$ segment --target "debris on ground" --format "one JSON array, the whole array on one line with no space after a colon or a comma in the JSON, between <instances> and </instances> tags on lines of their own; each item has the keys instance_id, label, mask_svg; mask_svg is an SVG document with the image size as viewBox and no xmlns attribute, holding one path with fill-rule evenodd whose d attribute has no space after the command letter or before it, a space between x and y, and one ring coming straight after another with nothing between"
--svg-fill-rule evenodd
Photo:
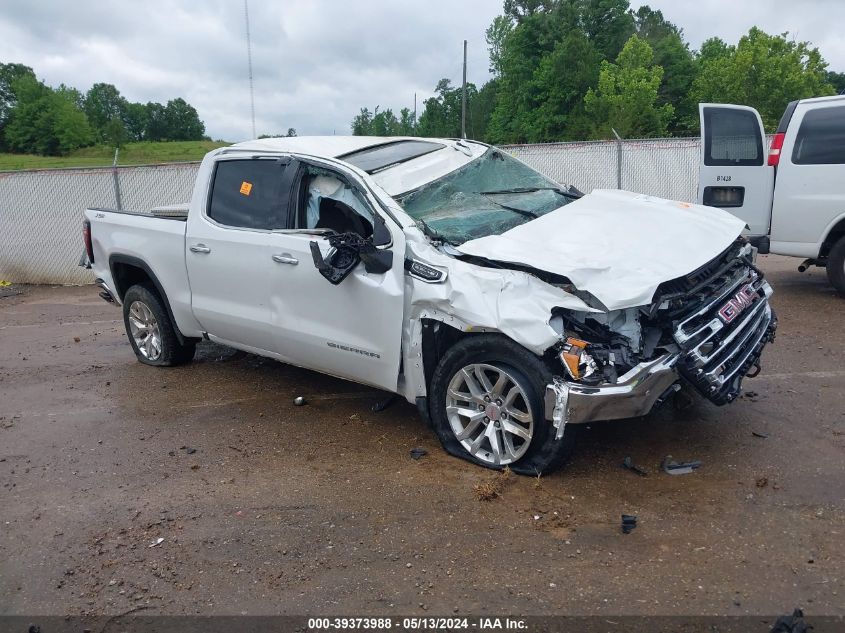
<instances>
[{"instance_id":1,"label":"debris on ground","mask_svg":"<svg viewBox=\"0 0 845 633\"><path fill-rule=\"evenodd\" d=\"M628 534L637 527L637 516L633 515L621 514L621 529L624 534Z\"/></svg>"},{"instance_id":2,"label":"debris on ground","mask_svg":"<svg viewBox=\"0 0 845 633\"><path fill-rule=\"evenodd\" d=\"M163 537L159 537L148 546L150 548L156 547L161 545L164 541L165 540Z\"/></svg>"},{"instance_id":3,"label":"debris on ground","mask_svg":"<svg viewBox=\"0 0 845 633\"><path fill-rule=\"evenodd\" d=\"M11 282L0 280L0 298L10 297L21 294L11 283Z\"/></svg>"},{"instance_id":4,"label":"debris on ground","mask_svg":"<svg viewBox=\"0 0 845 633\"><path fill-rule=\"evenodd\" d=\"M770 631L770 633L807 633L815 628L805 622L803 612L800 608L796 608L791 616L783 616L779 617Z\"/></svg>"},{"instance_id":5,"label":"debris on ground","mask_svg":"<svg viewBox=\"0 0 845 633\"><path fill-rule=\"evenodd\" d=\"M764 439L768 439L769 435L770 434L761 432L755 431L751 431L752 436Z\"/></svg>"},{"instance_id":6,"label":"debris on ground","mask_svg":"<svg viewBox=\"0 0 845 633\"><path fill-rule=\"evenodd\" d=\"M378 401L371 406L371 411L376 412L381 412L385 410L391 406L396 400L396 395L391 395Z\"/></svg>"},{"instance_id":7,"label":"debris on ground","mask_svg":"<svg viewBox=\"0 0 845 633\"><path fill-rule=\"evenodd\" d=\"M633 463L632 457L628 456L624 458L622 463L622 467L635 473L640 476L648 476L649 473L643 468Z\"/></svg>"},{"instance_id":8,"label":"debris on ground","mask_svg":"<svg viewBox=\"0 0 845 633\"><path fill-rule=\"evenodd\" d=\"M293 403L296 406L302 406L306 404L306 399L302 396L296 396L298 397L294 398Z\"/></svg>"},{"instance_id":9,"label":"debris on ground","mask_svg":"<svg viewBox=\"0 0 845 633\"><path fill-rule=\"evenodd\" d=\"M675 462L670 454L664 457L661 463L661 467L667 474L674 475L679 475L688 474L699 468L703 463L699 460L695 460L687 462Z\"/></svg>"},{"instance_id":10,"label":"debris on ground","mask_svg":"<svg viewBox=\"0 0 845 633\"><path fill-rule=\"evenodd\" d=\"M490 480L475 485L473 489L479 501L491 501L499 497L511 479L511 471L508 467L495 474Z\"/></svg>"},{"instance_id":11,"label":"debris on ground","mask_svg":"<svg viewBox=\"0 0 845 633\"><path fill-rule=\"evenodd\" d=\"M415 447L410 450L410 455L412 459L417 460L424 456L428 454L428 452L426 449L419 447Z\"/></svg>"},{"instance_id":12,"label":"debris on ground","mask_svg":"<svg viewBox=\"0 0 845 633\"><path fill-rule=\"evenodd\" d=\"M756 487L760 488L764 488L768 485L768 481L767 477L761 477L756 479Z\"/></svg>"}]
</instances>

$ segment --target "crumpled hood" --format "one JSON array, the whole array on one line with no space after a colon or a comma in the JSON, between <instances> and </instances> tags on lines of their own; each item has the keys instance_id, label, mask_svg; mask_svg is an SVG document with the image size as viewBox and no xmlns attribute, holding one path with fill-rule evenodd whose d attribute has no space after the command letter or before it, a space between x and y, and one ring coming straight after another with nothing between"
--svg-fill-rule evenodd
<instances>
[{"instance_id":1,"label":"crumpled hood","mask_svg":"<svg viewBox=\"0 0 845 633\"><path fill-rule=\"evenodd\" d=\"M462 253L497 261L524 265L567 277L578 289L591 293L610 310L650 304L658 286L663 282L683 276L702 266L725 250L743 230L745 223L727 212L716 208L664 199L618 190L595 190L590 194L552 212L502 233L469 241L458 247Z\"/></svg>"}]
</instances>

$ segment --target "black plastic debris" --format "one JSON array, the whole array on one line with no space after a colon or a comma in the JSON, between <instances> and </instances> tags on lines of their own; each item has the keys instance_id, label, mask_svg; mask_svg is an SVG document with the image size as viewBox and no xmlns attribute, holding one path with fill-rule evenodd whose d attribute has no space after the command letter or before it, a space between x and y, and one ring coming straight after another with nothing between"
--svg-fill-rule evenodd
<instances>
[{"instance_id":1,"label":"black plastic debris","mask_svg":"<svg viewBox=\"0 0 845 633\"><path fill-rule=\"evenodd\" d=\"M791 616L783 616L779 617L770 631L770 633L807 633L815 628L804 621L804 615L802 609L796 608Z\"/></svg>"},{"instance_id":2,"label":"black plastic debris","mask_svg":"<svg viewBox=\"0 0 845 633\"><path fill-rule=\"evenodd\" d=\"M695 460L687 462L675 462L670 454L668 455L662 460L661 465L662 469L668 474L673 475L679 475L688 474L699 468L703 463L699 460Z\"/></svg>"},{"instance_id":3,"label":"black plastic debris","mask_svg":"<svg viewBox=\"0 0 845 633\"><path fill-rule=\"evenodd\" d=\"M761 432L753 431L752 432L752 436L764 439L767 439L769 436L769 434Z\"/></svg>"},{"instance_id":4,"label":"black plastic debris","mask_svg":"<svg viewBox=\"0 0 845 633\"><path fill-rule=\"evenodd\" d=\"M418 460L424 456L428 453L426 449L419 447L410 449L410 454L413 460Z\"/></svg>"},{"instance_id":5,"label":"black plastic debris","mask_svg":"<svg viewBox=\"0 0 845 633\"><path fill-rule=\"evenodd\" d=\"M633 472L638 475L643 477L648 476L649 472L637 465L633 463L632 457L628 456L624 458L622 463L622 467Z\"/></svg>"},{"instance_id":6,"label":"black plastic debris","mask_svg":"<svg viewBox=\"0 0 845 633\"><path fill-rule=\"evenodd\" d=\"M396 395L392 395L378 401L371 406L371 411L376 413L381 412L387 409L394 403L396 399Z\"/></svg>"},{"instance_id":7,"label":"black plastic debris","mask_svg":"<svg viewBox=\"0 0 845 633\"><path fill-rule=\"evenodd\" d=\"M628 534L637 527L637 516L631 515L621 514L621 529L624 534Z\"/></svg>"}]
</instances>

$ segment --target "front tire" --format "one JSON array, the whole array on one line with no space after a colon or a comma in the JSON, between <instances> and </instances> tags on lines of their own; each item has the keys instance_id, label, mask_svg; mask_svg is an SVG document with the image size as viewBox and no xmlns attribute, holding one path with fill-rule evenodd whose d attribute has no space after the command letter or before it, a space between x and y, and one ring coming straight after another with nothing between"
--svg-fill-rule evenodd
<instances>
[{"instance_id":1,"label":"front tire","mask_svg":"<svg viewBox=\"0 0 845 633\"><path fill-rule=\"evenodd\" d=\"M459 341L445 353L434 372L431 383L429 405L433 426L445 450L451 454L491 469L508 468L519 474L535 476L552 471L561 465L570 454L574 445L574 429L569 429L560 440L555 440L555 428L545 419L542 390L551 380L551 374L539 358L503 335L476 335Z\"/></svg>"},{"instance_id":2,"label":"front tire","mask_svg":"<svg viewBox=\"0 0 845 633\"><path fill-rule=\"evenodd\" d=\"M833 246L828 256L826 268L829 281L842 296L845 296L845 237L841 237Z\"/></svg>"},{"instance_id":3,"label":"front tire","mask_svg":"<svg viewBox=\"0 0 845 633\"><path fill-rule=\"evenodd\" d=\"M142 363L154 366L173 366L190 362L195 354L196 345L192 342L180 343L175 328L168 315L159 296L154 289L144 285L132 285L123 297L123 315L127 335L138 360Z\"/></svg>"}]
</instances>

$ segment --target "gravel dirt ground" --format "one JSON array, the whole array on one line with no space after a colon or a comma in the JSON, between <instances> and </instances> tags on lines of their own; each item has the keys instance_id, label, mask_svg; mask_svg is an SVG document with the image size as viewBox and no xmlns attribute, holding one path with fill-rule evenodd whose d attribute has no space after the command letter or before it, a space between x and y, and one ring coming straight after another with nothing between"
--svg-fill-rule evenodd
<instances>
[{"instance_id":1,"label":"gravel dirt ground","mask_svg":"<svg viewBox=\"0 0 845 633\"><path fill-rule=\"evenodd\" d=\"M135 362L118 310L100 300L94 288L23 287L0 302L0 614L119 614L142 606L147 614L732 614L777 614L802 606L808 614L845 615L845 441L843 299L836 296L820 269L798 274L796 259L761 257L773 285L780 324L777 341L765 351L762 375L746 381L744 397L723 409L699 400L680 412L670 405L642 419L593 424L582 433L574 458L559 472L539 479L497 475L446 455L412 406L400 401L379 414L369 408L384 395L360 386L213 345L203 344L193 365L172 369L154 369ZM668 476L658 466L667 453L679 460L700 459L704 465L691 475ZM621 513L638 515L638 527L626 536L619 530ZM650 473L641 477L619 466L627 455ZM429 452L417 461L408 452L417 446ZM491 487L499 495L485 501L478 496ZM292 406L301 394L308 405Z\"/></svg>"}]
</instances>

